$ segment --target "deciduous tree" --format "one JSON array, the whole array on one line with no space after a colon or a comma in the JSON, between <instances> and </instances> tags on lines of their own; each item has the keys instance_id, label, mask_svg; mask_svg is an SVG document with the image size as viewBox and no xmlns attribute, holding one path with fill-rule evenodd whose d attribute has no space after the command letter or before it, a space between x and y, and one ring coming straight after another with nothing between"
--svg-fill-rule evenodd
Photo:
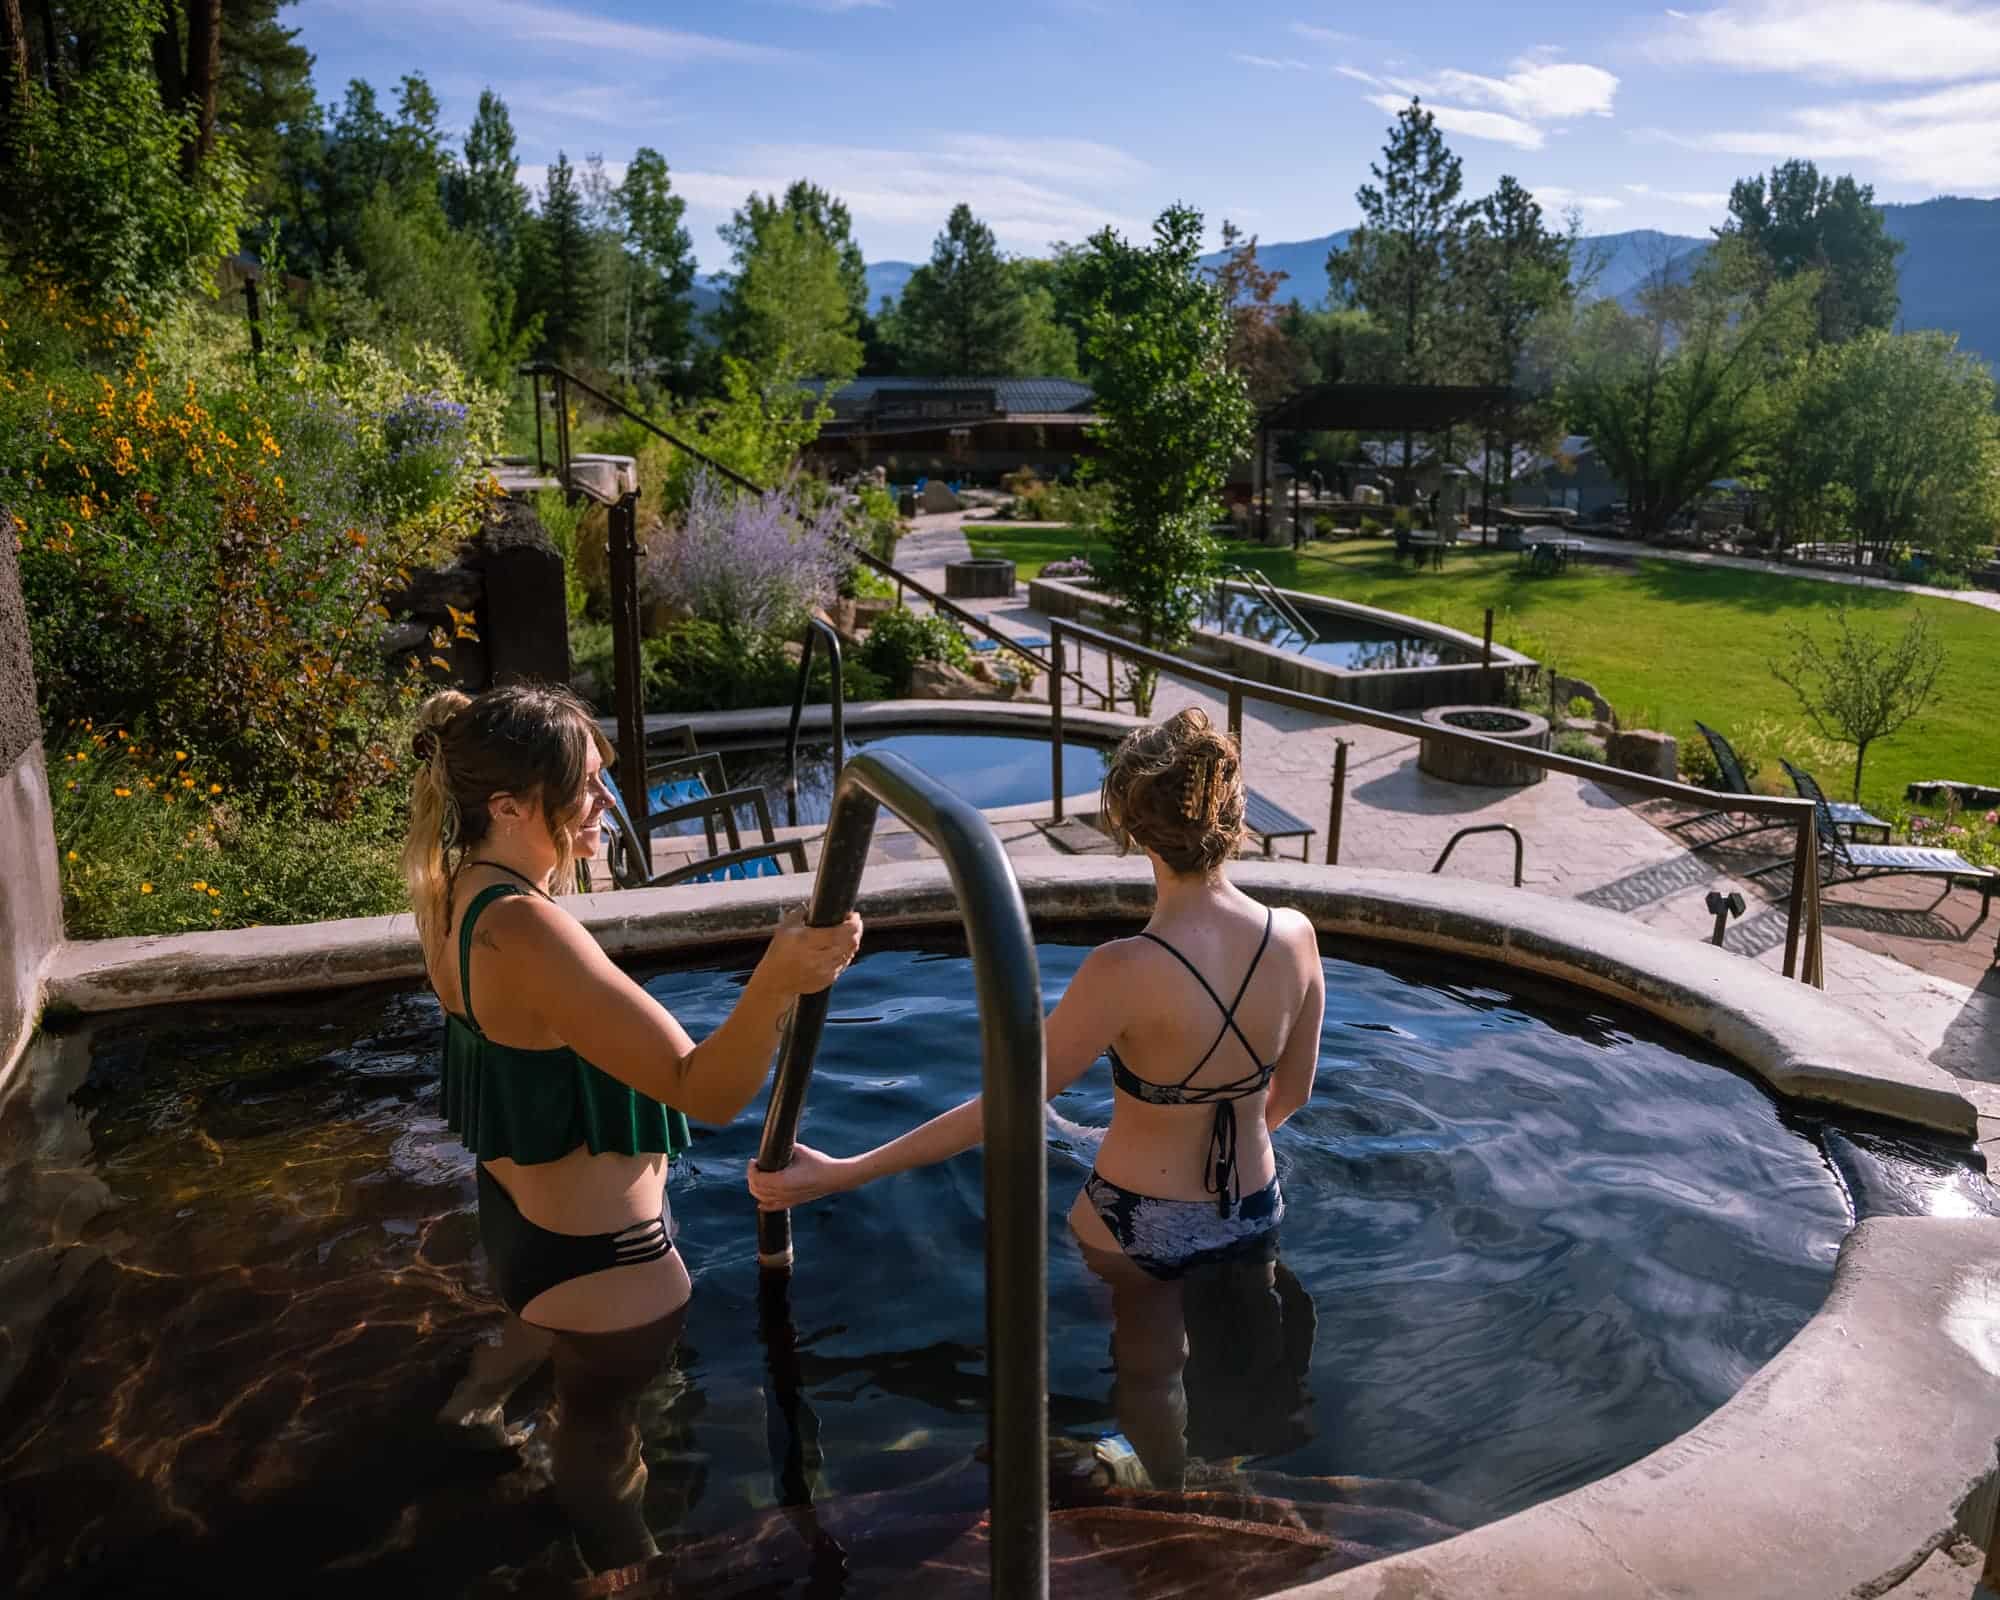
<instances>
[{"instance_id":1,"label":"deciduous tree","mask_svg":"<svg viewBox=\"0 0 2000 1600\"><path fill-rule=\"evenodd\" d=\"M1111 489L1111 510L1104 529L1110 551L1098 571L1145 644L1171 650L1186 641L1214 555L1209 530L1231 464L1249 443L1252 413L1243 378L1227 360L1232 321L1220 291L1199 263L1204 224L1198 212L1177 204L1159 215L1149 245L1133 245L1106 228L1090 240L1084 277L1096 297L1087 322L1100 424L1092 431L1103 452L1092 468ZM1155 674L1138 671L1130 685L1142 714L1149 710Z\"/></svg>"},{"instance_id":2,"label":"deciduous tree","mask_svg":"<svg viewBox=\"0 0 2000 1600\"><path fill-rule=\"evenodd\" d=\"M1943 644L1934 638L1922 612L1913 612L1902 633L1893 639L1871 630L1857 629L1846 605L1833 607L1829 636L1823 641L1797 621L1786 625L1790 654L1769 664L1774 675L1794 692L1807 716L1822 735L1856 748L1851 797L1859 803L1865 758L1870 744L1901 729L1933 700L1946 660Z\"/></svg>"},{"instance_id":3,"label":"deciduous tree","mask_svg":"<svg viewBox=\"0 0 2000 1600\"><path fill-rule=\"evenodd\" d=\"M1731 187L1729 222L1716 231L1719 238L1737 238L1748 248L1766 282L1783 282L1809 272L1817 275L1816 320L1821 341L1840 343L1869 330L1890 329L1900 303L1896 262L1903 245L1886 235L1882 210L1875 204L1872 186L1857 184L1851 174L1829 180L1808 160L1791 160L1774 167L1768 175L1739 180Z\"/></svg>"}]
</instances>

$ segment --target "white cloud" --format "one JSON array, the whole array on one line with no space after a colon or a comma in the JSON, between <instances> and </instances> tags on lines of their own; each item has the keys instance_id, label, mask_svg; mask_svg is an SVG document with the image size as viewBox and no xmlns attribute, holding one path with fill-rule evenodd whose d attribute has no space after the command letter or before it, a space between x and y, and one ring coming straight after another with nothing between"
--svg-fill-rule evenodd
<instances>
[{"instance_id":1,"label":"white cloud","mask_svg":"<svg viewBox=\"0 0 2000 1600\"><path fill-rule=\"evenodd\" d=\"M1615 196L1582 192L1560 185L1545 184L1531 186L1534 197L1546 210L1560 214L1575 210L1585 215L1599 214L1623 209L1624 202Z\"/></svg>"},{"instance_id":2,"label":"white cloud","mask_svg":"<svg viewBox=\"0 0 2000 1600\"><path fill-rule=\"evenodd\" d=\"M1389 112L1400 111L1410 99L1421 98L1442 129L1469 137L1509 144L1524 149L1542 149L1546 140L1545 124L1586 116L1610 116L1619 79L1608 71L1584 64L1555 61L1543 53L1515 59L1504 78L1447 69L1429 77L1383 76L1342 64L1334 72L1382 91L1368 97L1368 103Z\"/></svg>"},{"instance_id":3,"label":"white cloud","mask_svg":"<svg viewBox=\"0 0 2000 1600\"><path fill-rule=\"evenodd\" d=\"M1722 192L1659 189L1645 183L1628 183L1623 186L1626 191L1652 200L1704 210L1719 211L1727 207L1728 195Z\"/></svg>"},{"instance_id":4,"label":"white cloud","mask_svg":"<svg viewBox=\"0 0 2000 1600\"><path fill-rule=\"evenodd\" d=\"M746 149L724 170L675 171L674 186L695 208L728 213L741 205L750 192L781 193L793 181L803 177L824 186L847 205L858 223L938 228L953 205L965 200L1009 248L1039 251L1058 239L1078 240L1106 223L1133 232L1138 225L1121 210L1114 193L1148 170L1142 162L1114 147L1083 140L1012 139L981 135L951 135L932 140L924 150L822 145L759 146Z\"/></svg>"},{"instance_id":5,"label":"white cloud","mask_svg":"<svg viewBox=\"0 0 2000 1600\"><path fill-rule=\"evenodd\" d=\"M1502 113L1429 103L1425 108L1431 112L1440 128L1474 138L1505 143L1524 149L1540 149L1546 141L1542 130ZM1407 105L1410 97L1396 92L1368 96L1368 103L1390 114L1398 113Z\"/></svg>"},{"instance_id":6,"label":"white cloud","mask_svg":"<svg viewBox=\"0 0 2000 1600\"><path fill-rule=\"evenodd\" d=\"M357 18L375 18L407 42L412 28L426 23L475 32L486 43L504 42L534 50L588 53L595 58L673 64L708 62L768 62L786 59L790 52L707 34L616 19L529 0L336 0L321 0L329 28L351 28Z\"/></svg>"},{"instance_id":7,"label":"white cloud","mask_svg":"<svg viewBox=\"0 0 2000 1600\"><path fill-rule=\"evenodd\" d=\"M1317 43L1327 45L1358 43L1354 35L1321 26L1294 21L1290 26L1290 32L1296 36Z\"/></svg>"},{"instance_id":8,"label":"white cloud","mask_svg":"<svg viewBox=\"0 0 2000 1600\"><path fill-rule=\"evenodd\" d=\"M1253 54L1233 53L1232 59L1242 64L1262 69L1288 71L1312 71L1312 64L1295 58L1276 58Z\"/></svg>"},{"instance_id":9,"label":"white cloud","mask_svg":"<svg viewBox=\"0 0 2000 1600\"><path fill-rule=\"evenodd\" d=\"M1944 192L1962 193L2000 190L2000 78L1897 99L1843 101L1794 110L1780 126L1691 134L1660 132L1662 140L1689 148L1780 160L1793 157L1855 162L1863 172Z\"/></svg>"},{"instance_id":10,"label":"white cloud","mask_svg":"<svg viewBox=\"0 0 2000 1600\"><path fill-rule=\"evenodd\" d=\"M1438 73L1434 94L1492 105L1515 116L1533 121L1557 120L1590 115L1610 117L1619 79L1608 71L1588 64L1524 59L1516 61L1504 79L1451 70Z\"/></svg>"},{"instance_id":11,"label":"white cloud","mask_svg":"<svg viewBox=\"0 0 2000 1600\"><path fill-rule=\"evenodd\" d=\"M1835 82L1919 83L1959 81L2000 72L2000 8L1954 0L1750 0L1744 4L1691 13L1668 10L1665 25L1648 43L1654 59L1736 71L1794 74Z\"/></svg>"}]
</instances>

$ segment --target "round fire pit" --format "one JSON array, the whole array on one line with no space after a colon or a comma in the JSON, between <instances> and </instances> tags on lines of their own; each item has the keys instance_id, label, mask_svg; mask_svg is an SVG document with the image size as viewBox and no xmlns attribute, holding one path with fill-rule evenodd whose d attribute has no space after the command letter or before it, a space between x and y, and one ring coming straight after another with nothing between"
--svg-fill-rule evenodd
<instances>
[{"instance_id":1,"label":"round fire pit","mask_svg":"<svg viewBox=\"0 0 2000 1600\"><path fill-rule=\"evenodd\" d=\"M976 598L1013 597L1016 587L1016 568L1012 561L994 558L975 558L947 564L945 593L950 598Z\"/></svg>"},{"instance_id":2,"label":"round fire pit","mask_svg":"<svg viewBox=\"0 0 2000 1600\"><path fill-rule=\"evenodd\" d=\"M1419 768L1430 775L1454 783L1483 786L1524 786L1541 782L1547 776L1544 768L1510 759L1500 751L1487 746L1465 746L1449 740L1425 738L1420 743ZM1546 719L1528 712L1493 706L1445 706L1423 711L1422 720L1427 724L1539 750L1550 748L1550 726Z\"/></svg>"}]
</instances>

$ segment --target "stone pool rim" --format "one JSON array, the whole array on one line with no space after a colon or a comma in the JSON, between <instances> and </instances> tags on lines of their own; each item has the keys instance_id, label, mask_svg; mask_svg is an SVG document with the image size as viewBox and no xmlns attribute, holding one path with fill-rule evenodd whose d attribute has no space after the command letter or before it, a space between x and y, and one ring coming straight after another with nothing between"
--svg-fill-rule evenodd
<instances>
[{"instance_id":1,"label":"stone pool rim","mask_svg":"<svg viewBox=\"0 0 2000 1600\"><path fill-rule=\"evenodd\" d=\"M1844 1240L1826 1301L1784 1348L1697 1426L1617 1473L1454 1538L1285 1591L1290 1600L1536 1600L1555 1592L1611 1597L1743 1593L1774 1597L1883 1593L1956 1538L1990 1539L2000 1410L2000 1231L1991 1220L1888 1216L1863 1222ZM1882 1028L1811 989L1699 941L1670 938L1609 911L1505 888L1413 874L1243 861L1232 876L1248 892L1304 911L1325 935L1460 954L1572 983L1668 1021L1715 1046L1783 1097L1839 1105L1970 1138L1977 1116L1952 1079ZM67 944L49 964L46 997L52 1006L90 1012L417 978L421 965L408 916ZM803 888L797 878L577 897L569 903L612 955L624 959L672 958L763 935ZM1151 903L1151 873L1142 861L1088 858L1016 860L1024 901L1038 926L1134 919ZM958 909L941 861L871 868L860 907L877 929L909 929L955 923Z\"/></svg>"}]
</instances>

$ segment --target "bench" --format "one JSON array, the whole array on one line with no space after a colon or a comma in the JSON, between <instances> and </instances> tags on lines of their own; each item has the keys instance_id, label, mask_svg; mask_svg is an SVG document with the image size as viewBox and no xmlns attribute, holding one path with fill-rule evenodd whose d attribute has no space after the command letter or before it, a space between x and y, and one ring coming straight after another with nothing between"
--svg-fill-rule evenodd
<instances>
[{"instance_id":1,"label":"bench","mask_svg":"<svg viewBox=\"0 0 2000 1600\"><path fill-rule=\"evenodd\" d=\"M1301 860L1310 860L1310 841L1316 830L1307 822L1289 812L1255 790L1246 792L1245 822L1248 830L1262 840L1263 854L1268 858L1272 856L1274 843L1281 839L1298 836L1301 840Z\"/></svg>"}]
</instances>

